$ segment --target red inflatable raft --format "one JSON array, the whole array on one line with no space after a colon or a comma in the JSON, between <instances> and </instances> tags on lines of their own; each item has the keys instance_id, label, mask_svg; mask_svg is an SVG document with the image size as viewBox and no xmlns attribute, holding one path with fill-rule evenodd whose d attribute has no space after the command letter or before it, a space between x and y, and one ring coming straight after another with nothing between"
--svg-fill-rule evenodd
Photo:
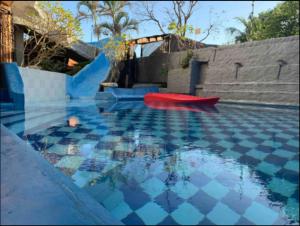
<instances>
[{"instance_id":1,"label":"red inflatable raft","mask_svg":"<svg viewBox=\"0 0 300 226\"><path fill-rule=\"evenodd\" d=\"M149 103L150 102L164 102L173 103L192 104L199 104L210 105L214 105L218 102L219 98L220 97L199 97L188 95L181 94L163 93L149 93L144 96L144 101Z\"/></svg>"}]
</instances>

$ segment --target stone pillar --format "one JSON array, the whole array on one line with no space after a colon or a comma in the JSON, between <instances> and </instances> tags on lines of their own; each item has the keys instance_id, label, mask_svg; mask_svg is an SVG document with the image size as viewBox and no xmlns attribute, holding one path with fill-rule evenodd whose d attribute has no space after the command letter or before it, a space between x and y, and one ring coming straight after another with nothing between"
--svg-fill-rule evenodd
<instances>
[{"instance_id":1,"label":"stone pillar","mask_svg":"<svg viewBox=\"0 0 300 226\"><path fill-rule=\"evenodd\" d=\"M15 60L19 66L21 66L24 56L24 40L23 42L24 31L22 27L15 25L14 28L15 47Z\"/></svg>"},{"instance_id":2,"label":"stone pillar","mask_svg":"<svg viewBox=\"0 0 300 226\"><path fill-rule=\"evenodd\" d=\"M12 1L1 1L0 4L0 62L7 62L9 63L13 61L13 49L14 45L13 34L13 24L12 20L11 7Z\"/></svg>"}]
</instances>

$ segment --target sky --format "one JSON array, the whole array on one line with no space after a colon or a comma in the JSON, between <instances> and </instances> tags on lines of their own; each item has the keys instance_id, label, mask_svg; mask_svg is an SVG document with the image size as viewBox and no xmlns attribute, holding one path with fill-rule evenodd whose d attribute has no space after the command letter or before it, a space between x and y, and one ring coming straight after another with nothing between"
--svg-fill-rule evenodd
<instances>
[{"instance_id":1,"label":"sky","mask_svg":"<svg viewBox=\"0 0 300 226\"><path fill-rule=\"evenodd\" d=\"M198 35L189 35L190 38L197 40L201 40L205 35L205 31L209 26L211 24L215 24L215 31L210 35L203 42L207 44L215 44L219 45L232 43L233 37L225 31L227 27L235 27L241 29L244 27L235 20L236 17L242 17L247 18L251 11L251 5L252 1L200 1L195 12L191 18L189 23L195 28L201 28L202 34ZM160 34L162 33L153 22L144 22L139 24L139 31L130 33L130 38L136 38ZM254 16L261 12L274 8L280 1L255 1L254 10ZM86 42L96 41L94 35L91 40L91 21L82 21L81 25L83 32L83 36L81 39ZM157 15L161 19L166 18L164 9L169 6L170 6L171 2L165 1L158 1L154 3ZM131 1L131 7L126 9L126 10L131 18L137 19L141 18L137 14L140 10L141 4L136 1ZM62 6L72 12L74 16L77 14L77 1L61 1Z\"/></svg>"}]
</instances>

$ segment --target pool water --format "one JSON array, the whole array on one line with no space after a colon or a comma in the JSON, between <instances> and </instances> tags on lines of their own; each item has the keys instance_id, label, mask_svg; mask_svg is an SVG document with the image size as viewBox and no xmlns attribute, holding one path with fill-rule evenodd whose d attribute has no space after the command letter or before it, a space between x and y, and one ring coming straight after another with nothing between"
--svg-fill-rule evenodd
<instances>
[{"instance_id":1,"label":"pool water","mask_svg":"<svg viewBox=\"0 0 300 226\"><path fill-rule=\"evenodd\" d=\"M259 224L299 224L299 110L274 109L259 107L250 107L219 105L215 108L204 108L199 111L190 111L160 110L152 109L139 102L108 104L90 102L57 107L37 108L28 109L25 113L20 111L1 111L1 122L29 143L51 163L74 181L74 183L89 193L117 218L125 224L145 224L149 225L174 224L187 224L191 225L202 224ZM70 127L67 121L70 117L76 117L79 122L76 127Z\"/></svg>"}]
</instances>

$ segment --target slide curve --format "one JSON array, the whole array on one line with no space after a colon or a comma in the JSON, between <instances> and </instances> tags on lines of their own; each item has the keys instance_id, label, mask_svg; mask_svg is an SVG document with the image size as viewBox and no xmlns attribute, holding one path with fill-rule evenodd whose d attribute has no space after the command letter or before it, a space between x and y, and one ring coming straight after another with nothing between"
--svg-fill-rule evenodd
<instances>
[{"instance_id":1,"label":"slide curve","mask_svg":"<svg viewBox=\"0 0 300 226\"><path fill-rule=\"evenodd\" d=\"M70 76L67 77L67 92L70 98L74 99L82 97L90 97L94 98L99 89L99 85L106 79L109 74L110 68L110 64L109 60L104 53L100 53L91 63L85 66L85 67L72 77Z\"/></svg>"}]
</instances>

